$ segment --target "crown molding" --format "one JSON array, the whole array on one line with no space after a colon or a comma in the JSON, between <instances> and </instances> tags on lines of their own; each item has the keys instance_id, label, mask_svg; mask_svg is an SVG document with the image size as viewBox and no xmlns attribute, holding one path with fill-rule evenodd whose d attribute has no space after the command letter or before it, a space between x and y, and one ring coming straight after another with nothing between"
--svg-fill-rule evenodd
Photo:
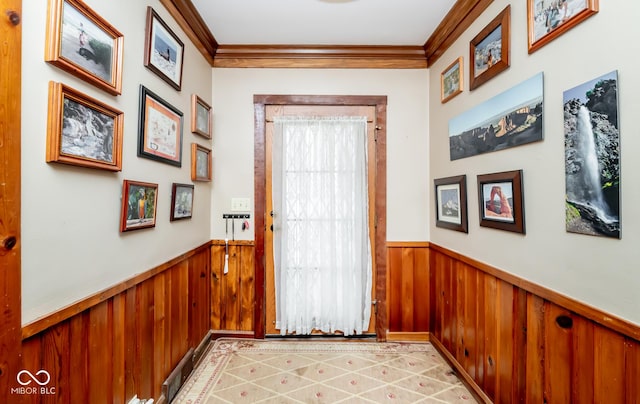
<instances>
[{"instance_id":1,"label":"crown molding","mask_svg":"<svg viewBox=\"0 0 640 404\"><path fill-rule=\"evenodd\" d=\"M220 45L216 40L190 0L159 0L185 32L212 67L301 68L385 68L392 69L415 68L426 68L434 63L460 36L483 11L491 4L494 0L458 0L423 46L352 46L330 45L323 46L303 45Z\"/></svg>"},{"instance_id":2,"label":"crown molding","mask_svg":"<svg viewBox=\"0 0 640 404\"><path fill-rule=\"evenodd\" d=\"M429 38L424 45L425 52L429 67L439 58L482 13L494 0L458 0L451 9Z\"/></svg>"}]
</instances>

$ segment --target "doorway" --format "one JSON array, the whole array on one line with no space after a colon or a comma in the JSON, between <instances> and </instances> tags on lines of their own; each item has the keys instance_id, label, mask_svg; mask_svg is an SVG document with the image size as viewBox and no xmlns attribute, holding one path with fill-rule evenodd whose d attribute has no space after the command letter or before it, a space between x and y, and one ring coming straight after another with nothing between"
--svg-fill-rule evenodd
<instances>
[{"instance_id":1,"label":"doorway","mask_svg":"<svg viewBox=\"0 0 640 404\"><path fill-rule=\"evenodd\" d=\"M372 317L369 332L375 334L380 342L385 339L387 318L386 311L386 251L385 247L386 229L386 96L309 96L257 95L254 99L255 123L255 209L256 231L255 249L256 255L256 297L254 330L256 338L262 338L267 334L275 334L275 298L273 275L271 227L271 145L273 116L278 115L351 116L367 116L369 167L370 235L373 263Z\"/></svg>"}]
</instances>

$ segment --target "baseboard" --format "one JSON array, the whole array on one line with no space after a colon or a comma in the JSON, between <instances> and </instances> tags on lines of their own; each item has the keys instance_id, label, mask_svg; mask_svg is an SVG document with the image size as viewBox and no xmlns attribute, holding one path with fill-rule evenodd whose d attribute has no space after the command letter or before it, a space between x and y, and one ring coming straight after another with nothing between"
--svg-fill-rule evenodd
<instances>
[{"instance_id":1,"label":"baseboard","mask_svg":"<svg viewBox=\"0 0 640 404\"><path fill-rule=\"evenodd\" d=\"M212 330L211 335L211 340L215 340L221 338L255 338L255 333L252 331L225 330L224 330Z\"/></svg>"},{"instance_id":2,"label":"baseboard","mask_svg":"<svg viewBox=\"0 0 640 404\"><path fill-rule=\"evenodd\" d=\"M194 351L192 360L193 364L194 369L200 361L200 360L206 352L212 340L212 335L213 333L211 329L201 341Z\"/></svg>"},{"instance_id":3,"label":"baseboard","mask_svg":"<svg viewBox=\"0 0 640 404\"><path fill-rule=\"evenodd\" d=\"M386 338L387 342L430 342L430 332L392 332L388 331L386 334Z\"/></svg>"},{"instance_id":4,"label":"baseboard","mask_svg":"<svg viewBox=\"0 0 640 404\"><path fill-rule=\"evenodd\" d=\"M455 370L459 379L461 380L474 396L476 400L482 403L492 404L493 402L475 382L462 366L437 338L435 335L430 335L430 342L434 347Z\"/></svg>"},{"instance_id":5,"label":"baseboard","mask_svg":"<svg viewBox=\"0 0 640 404\"><path fill-rule=\"evenodd\" d=\"M178 392L184 382L193 370L194 366L193 358L194 350L192 347L184 356L173 371L169 375L162 385L162 394L168 402L171 402Z\"/></svg>"}]
</instances>

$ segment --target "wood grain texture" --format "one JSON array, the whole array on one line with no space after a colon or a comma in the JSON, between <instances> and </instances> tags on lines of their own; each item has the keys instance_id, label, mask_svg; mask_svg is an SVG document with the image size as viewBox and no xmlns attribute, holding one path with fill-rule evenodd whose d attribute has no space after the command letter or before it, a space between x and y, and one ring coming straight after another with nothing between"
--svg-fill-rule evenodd
<instances>
[{"instance_id":1,"label":"wood grain texture","mask_svg":"<svg viewBox=\"0 0 640 404\"><path fill-rule=\"evenodd\" d=\"M20 226L21 206L21 72L22 28L20 23L14 25L11 21L10 15L22 18L22 0L3 0L0 18L0 159L2 165L0 172L0 306L2 310L0 317L0 396L4 395L15 383L15 377L21 369L20 357L21 353L21 265L21 230Z\"/></svg>"},{"instance_id":2,"label":"wood grain texture","mask_svg":"<svg viewBox=\"0 0 640 404\"><path fill-rule=\"evenodd\" d=\"M436 347L446 351L447 358L453 361L462 378L474 384L491 402L500 403L588 403L599 402L636 403L640 401L637 377L640 366L638 359L638 340L523 288L530 285L523 281L513 283L496 275L501 271L486 271L487 265L471 265L472 260L453 253L445 253L446 249L431 244L429 250L432 278L436 318L430 331L430 339ZM555 296L554 301L565 301L566 297ZM578 307L579 303L574 302L571 307Z\"/></svg>"},{"instance_id":3,"label":"wood grain texture","mask_svg":"<svg viewBox=\"0 0 640 404\"><path fill-rule=\"evenodd\" d=\"M168 266L162 271L108 298L25 339L22 345L24 366L35 370L44 369L50 373L52 381L49 386L56 387L57 394L41 402L71 403L94 402L127 403L134 396L161 399L161 385L174 367L190 348L195 348L209 332L210 304L205 300L211 286L208 279L210 256L210 248L183 255L185 259ZM192 294L206 297L194 306L190 304ZM193 325L190 319L198 319Z\"/></svg>"},{"instance_id":4,"label":"wood grain texture","mask_svg":"<svg viewBox=\"0 0 640 404\"><path fill-rule=\"evenodd\" d=\"M225 249L225 244L223 240L213 240L211 248L211 326L214 333L243 331L244 332L254 332L255 294L256 290L255 279L256 267L254 263L255 251L254 243L246 241L229 241L229 250L228 273L224 275Z\"/></svg>"}]
</instances>

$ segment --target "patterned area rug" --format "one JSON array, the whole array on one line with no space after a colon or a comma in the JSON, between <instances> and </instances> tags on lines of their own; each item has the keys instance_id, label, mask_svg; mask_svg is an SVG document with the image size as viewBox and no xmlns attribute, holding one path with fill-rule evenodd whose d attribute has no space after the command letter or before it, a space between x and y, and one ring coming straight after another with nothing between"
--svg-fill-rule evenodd
<instances>
[{"instance_id":1,"label":"patterned area rug","mask_svg":"<svg viewBox=\"0 0 640 404\"><path fill-rule=\"evenodd\" d=\"M286 341L234 339L225 338L214 341L201 361L182 387L173 402L189 404L206 403L370 403L388 402L409 403L475 403L476 401L435 349L429 343L408 343L344 342L309 340Z\"/></svg>"}]
</instances>

